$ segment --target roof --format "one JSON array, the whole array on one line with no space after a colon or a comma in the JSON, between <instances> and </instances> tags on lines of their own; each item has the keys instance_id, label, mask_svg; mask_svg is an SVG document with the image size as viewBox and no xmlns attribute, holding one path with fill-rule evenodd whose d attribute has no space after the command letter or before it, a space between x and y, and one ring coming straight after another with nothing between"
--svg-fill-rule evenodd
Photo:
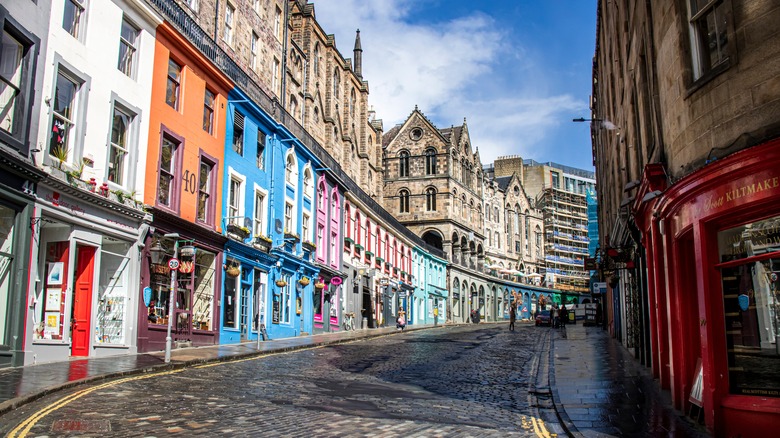
<instances>
[{"instance_id":1,"label":"roof","mask_svg":"<svg viewBox=\"0 0 780 438\"><path fill-rule=\"evenodd\" d=\"M463 130L462 125L458 127L453 127L441 129L440 132L442 136L450 140L452 145L459 145Z\"/></svg>"},{"instance_id":2,"label":"roof","mask_svg":"<svg viewBox=\"0 0 780 438\"><path fill-rule=\"evenodd\" d=\"M401 124L398 124L383 134L382 139L382 145L383 149L387 147L392 140L397 136L402 126Z\"/></svg>"},{"instance_id":3,"label":"roof","mask_svg":"<svg viewBox=\"0 0 780 438\"><path fill-rule=\"evenodd\" d=\"M494 179L495 182L502 191L506 191L511 180L512 180L512 176L504 176L502 177L498 177Z\"/></svg>"}]
</instances>

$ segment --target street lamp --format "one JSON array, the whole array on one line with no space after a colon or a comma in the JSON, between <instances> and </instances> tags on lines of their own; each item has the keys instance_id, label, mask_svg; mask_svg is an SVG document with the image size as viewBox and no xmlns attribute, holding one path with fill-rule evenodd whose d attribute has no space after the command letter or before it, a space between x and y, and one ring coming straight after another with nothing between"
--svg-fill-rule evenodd
<instances>
[{"instance_id":1,"label":"street lamp","mask_svg":"<svg viewBox=\"0 0 780 438\"><path fill-rule=\"evenodd\" d=\"M619 128L610 121L606 119L592 118L585 119L587 118L579 117L581 118L575 118L571 120L574 122L583 122L587 121L594 122L600 122L600 127L609 130L619 130Z\"/></svg>"},{"instance_id":2,"label":"street lamp","mask_svg":"<svg viewBox=\"0 0 780 438\"><path fill-rule=\"evenodd\" d=\"M172 338L171 335L173 319L175 310L174 305L177 274L177 269L171 268L171 278L169 296L169 306L168 321L165 351L165 357L164 359L165 363L169 363L171 359ZM172 260L178 258L178 253L179 233L170 233L163 236L165 238L174 239L174 251Z\"/></svg>"}]
</instances>

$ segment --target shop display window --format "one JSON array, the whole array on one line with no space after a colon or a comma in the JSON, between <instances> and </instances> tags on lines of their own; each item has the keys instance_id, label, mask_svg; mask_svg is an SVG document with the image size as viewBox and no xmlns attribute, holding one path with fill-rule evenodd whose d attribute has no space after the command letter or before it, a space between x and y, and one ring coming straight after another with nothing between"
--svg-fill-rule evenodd
<instances>
[{"instance_id":1,"label":"shop display window","mask_svg":"<svg viewBox=\"0 0 780 438\"><path fill-rule=\"evenodd\" d=\"M10 208L0 205L0 316L7 315L13 261L14 261L13 251L14 233L14 227L16 212ZM6 332L6 324L0 324L0 345L5 344Z\"/></svg>"},{"instance_id":2,"label":"shop display window","mask_svg":"<svg viewBox=\"0 0 780 438\"><path fill-rule=\"evenodd\" d=\"M174 326L177 333L188 332L193 328L201 330L213 330L213 299L216 282L215 275L216 254L197 247L194 256L180 257L180 267L176 277L175 310L177 319ZM148 310L148 324L167 325L169 316L169 300L171 273L166 263L173 253L171 248L163 263L150 265L152 294Z\"/></svg>"},{"instance_id":3,"label":"shop display window","mask_svg":"<svg viewBox=\"0 0 780 438\"><path fill-rule=\"evenodd\" d=\"M252 331L257 331L258 323L265 325L265 291L264 272L255 268L253 275L254 284L253 307L254 316L252 326Z\"/></svg>"},{"instance_id":4,"label":"shop display window","mask_svg":"<svg viewBox=\"0 0 780 438\"><path fill-rule=\"evenodd\" d=\"M127 309L126 303L128 295L129 272L130 258L128 254L131 248L131 242L120 241L104 235L101 250L98 304L97 313L97 324L95 332L95 342L99 344L125 344L125 320Z\"/></svg>"},{"instance_id":5,"label":"shop display window","mask_svg":"<svg viewBox=\"0 0 780 438\"><path fill-rule=\"evenodd\" d=\"M225 281L224 296L222 307L222 312L223 326L226 328L238 329L238 294L240 281L239 277L241 269L236 261L232 260L228 260L227 265L229 267L226 271ZM230 274L235 270L235 275Z\"/></svg>"},{"instance_id":6,"label":"shop display window","mask_svg":"<svg viewBox=\"0 0 780 438\"><path fill-rule=\"evenodd\" d=\"M45 261L41 275L43 284L43 288L36 311L38 320L34 329L34 340L63 340L65 311L65 300L68 283L68 267L69 241L60 241L58 242L51 242L46 245Z\"/></svg>"},{"instance_id":7,"label":"shop display window","mask_svg":"<svg viewBox=\"0 0 780 438\"><path fill-rule=\"evenodd\" d=\"M722 231L718 235L721 277L722 281L730 392L734 394L759 396L780 397L780 322L780 216L761 221Z\"/></svg>"}]
</instances>

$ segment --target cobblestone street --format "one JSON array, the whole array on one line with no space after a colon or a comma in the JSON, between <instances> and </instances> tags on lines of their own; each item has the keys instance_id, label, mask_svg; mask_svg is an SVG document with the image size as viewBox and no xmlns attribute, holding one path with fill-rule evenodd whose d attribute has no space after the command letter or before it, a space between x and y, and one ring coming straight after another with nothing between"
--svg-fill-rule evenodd
<instances>
[{"instance_id":1,"label":"cobblestone street","mask_svg":"<svg viewBox=\"0 0 780 438\"><path fill-rule=\"evenodd\" d=\"M547 421L553 416L548 399L537 397L537 381L546 383L547 367L543 359L549 355L549 330L520 325L515 333L507 330L505 324L452 327L393 335L345 344L195 367L163 373L136 376L53 394L0 417L0 433L7 434L24 421L30 421L29 436L163 436L171 434L285 436L547 436L561 430Z\"/></svg>"}]
</instances>

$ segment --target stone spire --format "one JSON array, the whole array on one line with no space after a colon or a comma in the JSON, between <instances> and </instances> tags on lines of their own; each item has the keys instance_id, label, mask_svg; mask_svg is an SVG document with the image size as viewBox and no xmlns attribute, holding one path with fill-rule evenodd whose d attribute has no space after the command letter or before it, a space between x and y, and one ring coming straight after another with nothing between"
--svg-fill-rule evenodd
<instances>
[{"instance_id":1,"label":"stone spire","mask_svg":"<svg viewBox=\"0 0 780 438\"><path fill-rule=\"evenodd\" d=\"M353 68L354 72L358 77L362 79L362 51L360 39L360 30L357 28L354 49L354 64Z\"/></svg>"}]
</instances>

